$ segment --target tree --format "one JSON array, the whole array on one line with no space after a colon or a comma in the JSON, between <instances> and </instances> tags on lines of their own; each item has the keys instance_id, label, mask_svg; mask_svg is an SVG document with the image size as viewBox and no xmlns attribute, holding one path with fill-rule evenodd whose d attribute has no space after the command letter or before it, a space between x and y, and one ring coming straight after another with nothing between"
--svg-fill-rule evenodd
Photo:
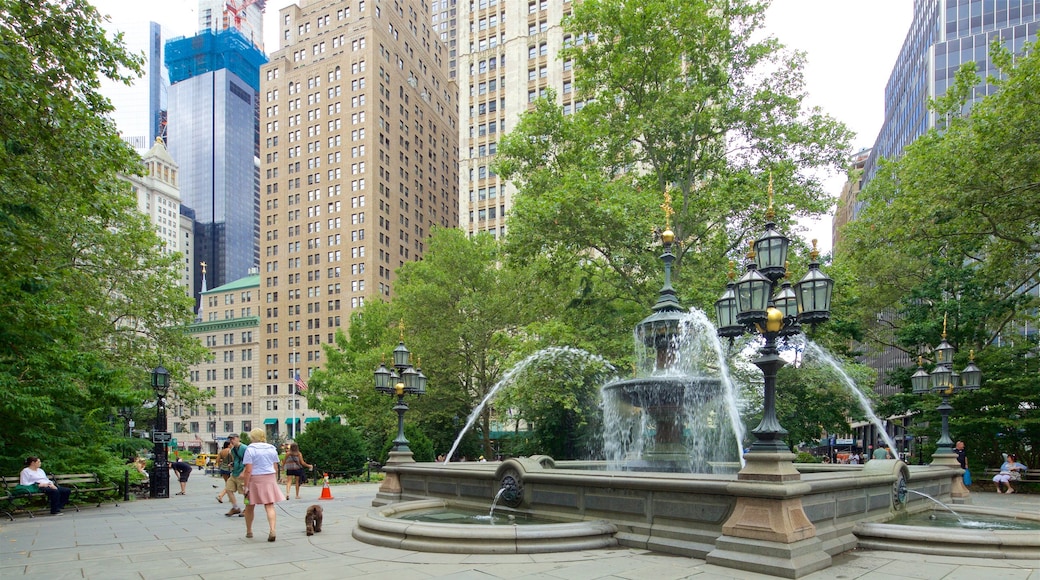
<instances>
[{"instance_id":1,"label":"tree","mask_svg":"<svg viewBox=\"0 0 1040 580\"><path fill-rule=\"evenodd\" d=\"M932 105L944 123L907 147L901 159L885 162L859 198L865 203L858 219L846 226L838 258L850 265L862 288L862 316L865 320L886 309L899 309L902 315L890 329L874 328L874 339L889 345L897 344L915 353L919 346L937 343L940 320L948 313L951 328L971 327L959 333L953 346L981 348L1002 334L1014 334L1018 325L1034 320L1040 274L1040 233L1035 226L1040 220L1040 162L1037 158L1040 131L1033 122L1040 109L1035 101L1040 55L1031 45L1015 59L995 45L993 63L1000 68L1001 77L988 79L996 91L969 106L966 99L978 81L971 62L961 71L948 96ZM922 320L913 316L915 310L927 316L928 328L921 328Z\"/></svg>"},{"instance_id":2,"label":"tree","mask_svg":"<svg viewBox=\"0 0 1040 580\"><path fill-rule=\"evenodd\" d=\"M203 348L181 330L192 318L191 301L178 286L179 256L165 255L148 221L138 211L129 184L117 177L141 171L139 156L121 140L113 124L105 116L113 107L97 92L101 75L124 83L139 75L141 58L128 53L119 39L106 36L96 10L83 0L27 2L0 0L0 165L0 249L6 263L0 278L0 418L5 427L0 438L0 469L15 472L26 454L45 454L54 469L97 470L120 459L116 448L119 431L110 427L115 407L135 405L152 396L147 372L162 360L176 378L202 356ZM198 395L190 386L178 384L178 394L187 400Z\"/></svg>"},{"instance_id":3,"label":"tree","mask_svg":"<svg viewBox=\"0 0 1040 580\"><path fill-rule=\"evenodd\" d=\"M1040 130L1034 121L1040 112L1035 96L1040 87L1040 55L1032 44L1016 57L994 44L992 61L1001 74L986 81L996 90L971 104L967 101L978 81L973 63L962 68L947 95L932 104L941 125L907 147L901 159L886 161L860 196L865 205L857 220L846 226L837 256L857 278L861 300L859 315L872 343L900 348L912 355L925 354L925 369L931 369L928 353L944 336L957 350L955 368L962 368L973 349L983 370L982 389L952 398L951 434L965 440L976 464L998 465L1001 452L1034 448L1037 434L1036 343L1021 332L1036 325L1040 276L1040 229L1040 191L1038 149ZM914 428L935 440L939 435L938 396L916 402L907 393L896 400L902 410L918 411ZM884 325L871 323L877 312L896 312Z\"/></svg>"},{"instance_id":4,"label":"tree","mask_svg":"<svg viewBox=\"0 0 1040 580\"><path fill-rule=\"evenodd\" d=\"M789 445L818 442L823 435L843 434L851 431L850 420L861 419L866 416L859 402L849 387L835 370L817 357L808 355L798 366L787 365L778 372L776 397L777 415L781 425L790 433L785 439ZM861 392L872 393L873 373L869 368L846 361L840 361L842 369L854 380Z\"/></svg>"},{"instance_id":5,"label":"tree","mask_svg":"<svg viewBox=\"0 0 1040 580\"><path fill-rule=\"evenodd\" d=\"M528 293L538 284L501 264L499 243L488 235L478 235L469 240L459 229L433 229L423 261L406 263L398 271L394 309L400 316L409 347L422 363L422 371L430 377L428 394L412 406L419 423L439 428L423 430L431 437L438 452L446 452L455 438L452 428L457 417L464 418L486 397L516 360L515 355L524 340L521 329L528 312L525 306L537 292ZM485 456L493 454L490 440L492 406L487 406L481 414L477 428Z\"/></svg>"},{"instance_id":6,"label":"tree","mask_svg":"<svg viewBox=\"0 0 1040 580\"><path fill-rule=\"evenodd\" d=\"M677 241L676 277L688 304L710 305L724 285L725 260L740 255L749 236L761 226L770 171L774 182L776 218L781 227L790 226L790 217L820 213L830 204L813 169L844 167L848 131L818 110L804 110L803 55L784 50L774 38L755 39L764 17L765 3L749 0L723 1L650 0L639 2L592 0L576 4L566 27L562 59L573 63L578 99L588 105L573 114L565 114L553 95L536 103L501 144L496 170L519 187L509 223L508 250L517 261L544 254L601 285L593 289L601 296L639 301L656 289L645 273L654 271L655 252L647 232L665 225L657 208L670 190L675 212L672 225Z\"/></svg>"},{"instance_id":7,"label":"tree","mask_svg":"<svg viewBox=\"0 0 1040 580\"><path fill-rule=\"evenodd\" d=\"M518 375L512 388L498 398L501 406L515 411L509 421L514 427L514 436L526 439L524 446L528 453L546 454L558 459L577 459L600 455L601 445L602 419L599 407L601 389L615 373L615 368L602 358L574 348L554 348L541 351ZM518 430L522 420L532 427L533 433L525 434Z\"/></svg>"},{"instance_id":8,"label":"tree","mask_svg":"<svg viewBox=\"0 0 1040 580\"><path fill-rule=\"evenodd\" d=\"M396 417L391 410L392 400L375 390L373 373L382 361L387 362L387 356L396 344L395 322L390 304L379 300L373 300L351 314L350 324L347 332L337 330L335 345L324 345L326 366L312 375L307 393L309 407L328 416L342 417L346 423L359 431L365 442L365 453L372 458L378 455L388 434L396 432Z\"/></svg>"}]
</instances>

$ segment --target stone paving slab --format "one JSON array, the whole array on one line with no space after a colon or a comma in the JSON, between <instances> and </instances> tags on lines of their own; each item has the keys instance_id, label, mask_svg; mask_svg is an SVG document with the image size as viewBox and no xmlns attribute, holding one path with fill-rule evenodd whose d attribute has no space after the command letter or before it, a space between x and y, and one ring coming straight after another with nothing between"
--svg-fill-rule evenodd
<instances>
[{"instance_id":1,"label":"stone paving slab","mask_svg":"<svg viewBox=\"0 0 1040 580\"><path fill-rule=\"evenodd\" d=\"M244 518L224 516L231 503L218 504L214 499L220 480L195 471L189 481L187 495L158 500L137 500L67 512L64 516L21 517L0 523L0 578L139 580L179 578L205 580L276 578L280 580L358 578L402 580L437 578L468 579L655 580L753 580L771 577L707 564L704 560L625 548L542 554L483 555L426 553L372 546L354 540L351 533L358 517L370 510L378 484L332 486L333 500L319 502L320 488L308 486L302 491L304 498L277 504L277 542L268 543L266 513L258 508L254 522L254 539L245 538ZM935 556L878 551L856 550L835 557L833 567L806 576L806 580L856 579L976 580L985 579L1040 580L1040 562ZM1040 513L1040 496L973 494L974 504ZM310 504L319 503L325 510L324 532L306 537L302 517Z\"/></svg>"}]
</instances>

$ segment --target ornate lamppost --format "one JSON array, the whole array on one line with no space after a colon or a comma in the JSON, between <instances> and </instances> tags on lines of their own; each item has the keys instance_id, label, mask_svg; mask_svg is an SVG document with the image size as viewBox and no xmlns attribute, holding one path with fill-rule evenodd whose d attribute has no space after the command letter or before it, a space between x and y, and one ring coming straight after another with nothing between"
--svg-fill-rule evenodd
<instances>
[{"instance_id":1,"label":"ornate lamppost","mask_svg":"<svg viewBox=\"0 0 1040 580\"><path fill-rule=\"evenodd\" d=\"M151 372L151 384L156 396L156 405L157 415L155 427L153 434L154 451L153 472L149 478L151 498L169 498L169 468L166 447L171 438L171 434L167 430L166 399L169 389L169 373L161 364Z\"/></svg>"},{"instance_id":2,"label":"ornate lamppost","mask_svg":"<svg viewBox=\"0 0 1040 580\"><path fill-rule=\"evenodd\" d=\"M754 364L762 370L764 377L764 409L762 421L752 432L756 438L747 457L749 468L753 460L787 462L794 458L783 438L788 434L776 418L775 397L777 371L786 363L778 355L777 340L798 334L804 325L816 325L829 319L833 281L820 271L815 239L807 274L793 287L787 279L787 256L790 239L777 231L772 201L773 191L770 177L769 205L766 215L765 234L751 243L747 258L745 274L735 283L732 270L725 292L715 304L719 337L733 339L746 333L759 334L765 341ZM793 465L788 469L772 470L768 473L745 469L737 476L743 479L765 479L777 482L800 478Z\"/></svg>"},{"instance_id":3,"label":"ornate lamppost","mask_svg":"<svg viewBox=\"0 0 1040 580\"><path fill-rule=\"evenodd\" d=\"M411 453L404 432L404 416L409 408L404 398L405 394L420 396L424 394L427 381L427 377L417 368L410 365L410 352L406 347L402 339L393 352L394 366L395 370L388 370L383 362L375 372L375 389L382 393L398 397L393 409L398 415L398 433L393 443L393 451Z\"/></svg>"},{"instance_id":4,"label":"ornate lamppost","mask_svg":"<svg viewBox=\"0 0 1040 580\"><path fill-rule=\"evenodd\" d=\"M735 283L733 272L723 296L715 303L719 337L733 339L746 333L760 336L764 341L754 362L762 371L764 384L763 419L753 431L755 441L744 455L745 466L737 473L736 500L713 550L705 558L711 563L757 571L768 570L777 575L794 577L830 566L831 560L802 504L802 497L811 489L799 481L801 477L793 462L795 456L783 440L787 433L776 417L776 374L785 363L779 356L777 341L800 333L805 325L815 325L829 319L833 281L820 271L815 239L808 273L796 284L792 285L786 280L789 239L777 231L772 200L772 181L770 177L769 196L765 233L752 244L747 256L746 273Z\"/></svg>"},{"instance_id":5,"label":"ornate lamppost","mask_svg":"<svg viewBox=\"0 0 1040 580\"><path fill-rule=\"evenodd\" d=\"M953 361L954 347L947 342L946 319L944 315L942 342L934 349L935 357L935 367L930 374L923 367L923 357L918 357L918 368L911 379L914 394L923 396L929 393L937 393L942 395L942 402L937 408L941 416L941 436L937 443L937 451L932 463L949 464L948 457L955 457L954 444L949 434L949 415L953 408L948 398L956 392L972 391L980 389L982 371L974 364L974 350L970 351L968 365L959 373L953 370Z\"/></svg>"},{"instance_id":6,"label":"ornate lamppost","mask_svg":"<svg viewBox=\"0 0 1040 580\"><path fill-rule=\"evenodd\" d=\"M398 416L398 431L386 467L414 462L404 431L404 417L409 408L405 400L405 395L422 396L426 391L427 378L418 367L413 367L410 361L410 353L403 341L403 323L399 326L401 334L399 345L393 351L393 370L387 368L384 361L374 373L375 387L378 392L398 398L393 407ZM391 469L387 473L376 500L379 504L400 499L401 489L400 480L397 473Z\"/></svg>"}]
</instances>

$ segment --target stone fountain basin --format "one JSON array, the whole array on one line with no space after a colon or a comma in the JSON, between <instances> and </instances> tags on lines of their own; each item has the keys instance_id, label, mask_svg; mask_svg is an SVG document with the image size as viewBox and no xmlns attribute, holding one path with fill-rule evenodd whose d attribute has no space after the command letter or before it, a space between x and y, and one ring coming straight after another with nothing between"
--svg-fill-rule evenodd
<instances>
[{"instance_id":1,"label":"stone fountain basin","mask_svg":"<svg viewBox=\"0 0 1040 580\"><path fill-rule=\"evenodd\" d=\"M405 514L438 508L449 509L457 505L444 500L434 499L397 503L374 510L359 518L352 534L355 539L373 545L424 552L479 554L523 554L574 551L613 547L617 545L616 526L604 520L596 520L527 525L480 525L409 521L399 518Z\"/></svg>"},{"instance_id":2,"label":"stone fountain basin","mask_svg":"<svg viewBox=\"0 0 1040 580\"><path fill-rule=\"evenodd\" d=\"M857 524L853 530L859 548L924 554L982 558L1040 560L1040 534L1035 530L1009 530L957 529L885 523L864 523ZM1040 522L1040 515L1016 512L966 505L956 505L956 512L964 516L981 515L1036 522Z\"/></svg>"},{"instance_id":3,"label":"stone fountain basin","mask_svg":"<svg viewBox=\"0 0 1040 580\"><path fill-rule=\"evenodd\" d=\"M717 396L722 392L722 384L718 378L693 376L677 376L665 375L663 376L640 377L613 382L603 387L604 393L613 393L632 406L643 408L673 408L695 402L699 403Z\"/></svg>"}]
</instances>

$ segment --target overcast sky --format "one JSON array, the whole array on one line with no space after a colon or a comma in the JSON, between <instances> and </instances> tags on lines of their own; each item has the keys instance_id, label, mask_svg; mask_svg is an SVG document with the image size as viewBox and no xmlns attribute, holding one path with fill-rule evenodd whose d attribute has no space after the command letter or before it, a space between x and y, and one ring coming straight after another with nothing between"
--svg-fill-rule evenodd
<instances>
[{"instance_id":1,"label":"overcast sky","mask_svg":"<svg viewBox=\"0 0 1040 580\"><path fill-rule=\"evenodd\" d=\"M809 96L809 105L819 106L827 113L846 124L856 135L852 142L854 150L871 147L883 121L885 86L912 19L912 0L774 0L767 14L767 30L786 45L807 52L808 61L805 73ZM131 4L136 7L144 5L149 9L134 12L137 18L149 18L168 26L177 34L193 34L197 26L197 0L144 0ZM279 9L295 2L291 0L268 0L265 16L265 44L269 53L279 47L277 18ZM818 237L823 250L831 247L830 217L814 224L805 224L810 231L805 234L806 238ZM123 17L128 5L125 0L94 0L101 12ZM833 175L827 179L827 189L835 198L840 192L845 176Z\"/></svg>"}]
</instances>

